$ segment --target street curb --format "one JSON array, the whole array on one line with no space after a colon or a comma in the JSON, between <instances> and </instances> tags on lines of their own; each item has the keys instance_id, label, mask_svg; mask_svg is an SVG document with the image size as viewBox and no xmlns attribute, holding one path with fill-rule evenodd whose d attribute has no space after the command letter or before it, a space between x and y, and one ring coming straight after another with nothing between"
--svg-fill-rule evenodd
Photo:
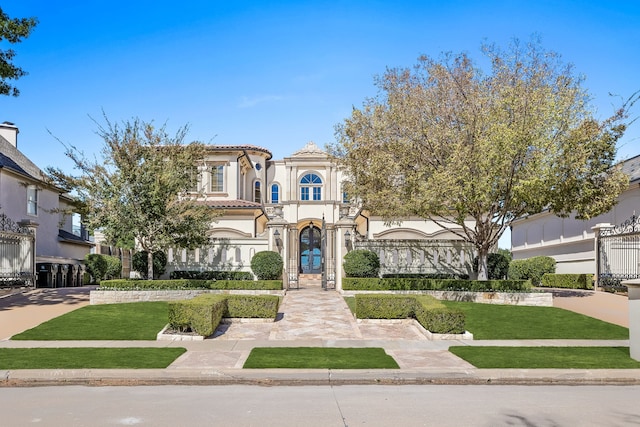
<instances>
[{"instance_id":1,"label":"street curb","mask_svg":"<svg viewBox=\"0 0 640 427\"><path fill-rule=\"evenodd\" d=\"M615 385L619 386L632 385L640 385L640 370L570 370L552 369L530 370L507 369L499 370L484 369L444 372L440 370L432 372L399 370L306 370L284 369L252 370L248 369L206 370L144 370L95 369L97 370L26 370L0 371L0 387L29 387L74 385L91 386L145 386L168 385L207 385L212 386L235 385L248 385L268 387L275 386L331 386L354 385Z\"/></svg>"}]
</instances>

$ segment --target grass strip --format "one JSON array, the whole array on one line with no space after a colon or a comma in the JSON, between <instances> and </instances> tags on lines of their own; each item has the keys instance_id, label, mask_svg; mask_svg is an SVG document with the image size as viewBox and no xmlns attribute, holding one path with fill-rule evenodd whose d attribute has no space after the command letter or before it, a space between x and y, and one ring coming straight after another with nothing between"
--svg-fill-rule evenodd
<instances>
[{"instance_id":1,"label":"grass strip","mask_svg":"<svg viewBox=\"0 0 640 427\"><path fill-rule=\"evenodd\" d=\"M0 369L4 370L27 369L164 369L187 350L183 348L75 348L0 348Z\"/></svg>"},{"instance_id":2,"label":"grass strip","mask_svg":"<svg viewBox=\"0 0 640 427\"><path fill-rule=\"evenodd\" d=\"M11 340L155 340L158 332L168 323L168 308L166 302L139 302L133 303L94 305L85 306L45 322L38 326L13 336Z\"/></svg>"},{"instance_id":3,"label":"grass strip","mask_svg":"<svg viewBox=\"0 0 640 427\"><path fill-rule=\"evenodd\" d=\"M621 339L625 340L629 338L629 329L587 316L559 308L485 304L464 302L442 301L448 307L461 309L465 315L465 328L473 334L475 340L504 339L609 339L614 340Z\"/></svg>"},{"instance_id":4,"label":"grass strip","mask_svg":"<svg viewBox=\"0 0 640 427\"><path fill-rule=\"evenodd\" d=\"M277 368L312 369L398 369L399 367L395 360L381 348L337 348L315 347L257 347L252 350L243 367L254 369Z\"/></svg>"},{"instance_id":5,"label":"grass strip","mask_svg":"<svg viewBox=\"0 0 640 427\"><path fill-rule=\"evenodd\" d=\"M546 368L569 369L640 369L640 362L630 358L629 347L513 347L491 346L474 347L468 346L451 346L448 351L479 368L508 368L527 369Z\"/></svg>"}]
</instances>

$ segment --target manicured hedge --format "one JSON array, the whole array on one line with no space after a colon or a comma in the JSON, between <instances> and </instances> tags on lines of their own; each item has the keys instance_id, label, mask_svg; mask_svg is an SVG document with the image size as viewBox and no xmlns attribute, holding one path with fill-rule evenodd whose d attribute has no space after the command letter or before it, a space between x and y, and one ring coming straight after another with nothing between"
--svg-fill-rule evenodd
<instances>
[{"instance_id":1,"label":"manicured hedge","mask_svg":"<svg viewBox=\"0 0 640 427\"><path fill-rule=\"evenodd\" d=\"M410 278L343 278L343 290L404 290L408 291L431 290L477 291L526 291L531 289L530 282L523 280L490 280L484 281L452 279L432 279Z\"/></svg>"},{"instance_id":2,"label":"manicured hedge","mask_svg":"<svg viewBox=\"0 0 640 427\"><path fill-rule=\"evenodd\" d=\"M434 279L455 279L468 280L470 275L466 274L458 274L436 273L386 273L381 276L384 278L411 278Z\"/></svg>"},{"instance_id":3,"label":"manicured hedge","mask_svg":"<svg viewBox=\"0 0 640 427\"><path fill-rule=\"evenodd\" d=\"M591 274L550 274L548 273L542 276L541 287L559 288L582 289L593 289L593 278Z\"/></svg>"},{"instance_id":4,"label":"manicured hedge","mask_svg":"<svg viewBox=\"0 0 640 427\"><path fill-rule=\"evenodd\" d=\"M357 249L349 252L344 256L343 268L347 276L352 277L358 277L362 278L369 277L378 277L380 266L379 256L374 251L363 249Z\"/></svg>"},{"instance_id":5,"label":"manicured hedge","mask_svg":"<svg viewBox=\"0 0 640 427\"><path fill-rule=\"evenodd\" d=\"M232 318L268 318L275 319L277 314L280 301L280 297L273 295L226 295L226 310L223 317Z\"/></svg>"},{"instance_id":6,"label":"manicured hedge","mask_svg":"<svg viewBox=\"0 0 640 427\"><path fill-rule=\"evenodd\" d=\"M176 301L168 303L168 316L171 327L182 332L191 331L203 336L211 336L220 322L226 309L226 302L224 296L214 295L208 295L201 295L189 300Z\"/></svg>"},{"instance_id":7,"label":"manicured hedge","mask_svg":"<svg viewBox=\"0 0 640 427\"><path fill-rule=\"evenodd\" d=\"M204 280L186 279L164 280L133 280L124 279L120 280L110 280L101 282L99 290L172 290L195 289L230 290L282 290L282 280L276 280Z\"/></svg>"},{"instance_id":8,"label":"manicured hedge","mask_svg":"<svg viewBox=\"0 0 640 427\"><path fill-rule=\"evenodd\" d=\"M203 336L209 336L213 334L223 317L240 318L268 318L275 319L279 304L279 297L266 295L222 295L204 294L188 300L168 302L169 312L169 322L172 328L182 332L191 331Z\"/></svg>"},{"instance_id":9,"label":"manicured hedge","mask_svg":"<svg viewBox=\"0 0 640 427\"><path fill-rule=\"evenodd\" d=\"M514 280L530 280L534 286L540 286L543 275L549 273L555 273L556 266L556 262L553 258L545 256L539 256L520 260L513 260L509 265L508 278Z\"/></svg>"},{"instance_id":10,"label":"manicured hedge","mask_svg":"<svg viewBox=\"0 0 640 427\"><path fill-rule=\"evenodd\" d=\"M361 294L355 296L356 316L360 318L391 319L415 318L425 329L433 333L461 334L465 332L465 317L462 311L445 307L439 300L427 295L420 295L416 296L410 295L376 294Z\"/></svg>"},{"instance_id":11,"label":"manicured hedge","mask_svg":"<svg viewBox=\"0 0 640 427\"><path fill-rule=\"evenodd\" d=\"M282 278L283 268L283 259L279 253L271 251L262 251L256 253L251 260L251 269L256 276L261 280L276 280Z\"/></svg>"},{"instance_id":12,"label":"manicured hedge","mask_svg":"<svg viewBox=\"0 0 640 427\"><path fill-rule=\"evenodd\" d=\"M243 271L188 271L179 270L170 272L170 279L184 279L207 280L253 280L253 275L251 272Z\"/></svg>"}]
</instances>

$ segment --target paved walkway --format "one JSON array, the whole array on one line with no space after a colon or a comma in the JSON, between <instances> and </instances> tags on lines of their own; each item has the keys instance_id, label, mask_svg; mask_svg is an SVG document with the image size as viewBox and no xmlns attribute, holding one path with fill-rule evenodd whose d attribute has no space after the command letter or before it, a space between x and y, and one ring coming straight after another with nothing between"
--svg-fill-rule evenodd
<instances>
[{"instance_id":1,"label":"paved walkway","mask_svg":"<svg viewBox=\"0 0 640 427\"><path fill-rule=\"evenodd\" d=\"M213 338L202 341L68 341L40 342L0 340L0 347L184 347L189 350L165 370L61 370L13 371L0 376L9 381L46 383L60 381L80 383L106 381L110 383L198 383L323 383L329 379L335 382L339 378L348 383L400 383L414 382L480 383L488 381L508 383L546 383L551 382L574 383L629 383L640 383L640 370L594 370L479 370L446 350L452 345L565 346L629 346L628 340L606 341L584 340L473 341L465 340L429 341L417 327L407 323L356 322L341 295L334 291L324 291L319 288L307 287L299 290L291 290L285 296L276 322L245 322L220 325ZM381 371L361 371L338 374L333 370L245 370L241 369L252 348L258 346L382 347L398 362L400 369L381 375ZM0 299L0 337L7 337L88 303L89 288L69 288L65 289L37 289L24 294ZM626 317L626 297L592 292L556 291L554 305L610 321Z\"/></svg>"}]
</instances>

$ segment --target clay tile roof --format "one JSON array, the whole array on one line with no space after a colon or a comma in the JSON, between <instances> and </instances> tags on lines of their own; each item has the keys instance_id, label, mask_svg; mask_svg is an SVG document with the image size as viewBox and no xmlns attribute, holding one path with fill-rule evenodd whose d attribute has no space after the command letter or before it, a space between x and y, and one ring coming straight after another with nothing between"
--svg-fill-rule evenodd
<instances>
[{"instance_id":1,"label":"clay tile roof","mask_svg":"<svg viewBox=\"0 0 640 427\"><path fill-rule=\"evenodd\" d=\"M243 200L207 200L205 201L198 201L199 204L203 204L215 208L243 208L258 209L263 206L259 203Z\"/></svg>"},{"instance_id":2,"label":"clay tile roof","mask_svg":"<svg viewBox=\"0 0 640 427\"><path fill-rule=\"evenodd\" d=\"M267 149L259 146L253 145L211 145L207 148L214 150L220 151L231 150L248 150L259 151L267 154L269 159L273 158L272 157L272 153Z\"/></svg>"}]
</instances>

